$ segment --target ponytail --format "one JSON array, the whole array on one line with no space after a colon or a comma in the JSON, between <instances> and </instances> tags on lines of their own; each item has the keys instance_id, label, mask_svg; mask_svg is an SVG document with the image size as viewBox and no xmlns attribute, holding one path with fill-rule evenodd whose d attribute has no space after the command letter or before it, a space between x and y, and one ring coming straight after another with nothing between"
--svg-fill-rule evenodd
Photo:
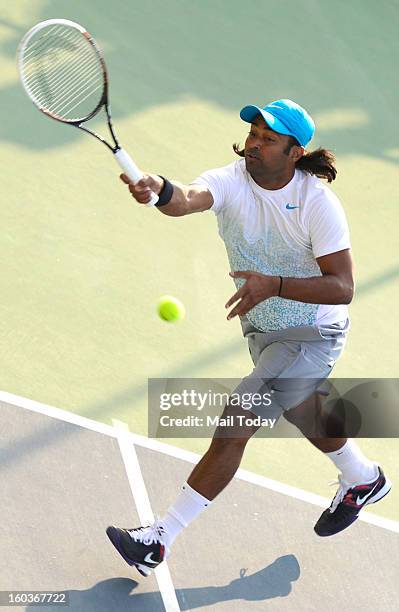
<instances>
[{"instance_id":1,"label":"ponytail","mask_svg":"<svg viewBox=\"0 0 399 612\"><path fill-rule=\"evenodd\" d=\"M319 148L314 151L304 154L296 163L296 168L302 170L319 178L325 179L330 183L336 178L337 172L335 165L335 155L330 151L325 149Z\"/></svg>"}]
</instances>

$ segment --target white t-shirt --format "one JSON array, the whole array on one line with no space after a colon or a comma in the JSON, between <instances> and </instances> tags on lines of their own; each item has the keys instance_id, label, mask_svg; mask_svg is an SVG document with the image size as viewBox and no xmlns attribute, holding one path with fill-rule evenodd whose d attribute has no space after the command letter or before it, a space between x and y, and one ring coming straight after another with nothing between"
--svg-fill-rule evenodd
<instances>
[{"instance_id":1,"label":"white t-shirt","mask_svg":"<svg viewBox=\"0 0 399 612\"><path fill-rule=\"evenodd\" d=\"M214 202L211 209L217 216L219 233L225 244L232 271L252 270L268 275L277 275L302 278L323 275L315 258L350 248L349 228L343 208L335 194L318 178L298 169L290 182L283 188L276 190L268 190L257 185L245 168L245 160L241 159L224 167L207 171L195 180L193 184L206 186L212 194ZM246 316L255 327L262 331L278 330L307 325L323 325L345 321L348 317L348 309L346 305L311 304L277 297L272 297L262 302L249 311ZM246 279L234 279L238 290Z\"/></svg>"}]
</instances>

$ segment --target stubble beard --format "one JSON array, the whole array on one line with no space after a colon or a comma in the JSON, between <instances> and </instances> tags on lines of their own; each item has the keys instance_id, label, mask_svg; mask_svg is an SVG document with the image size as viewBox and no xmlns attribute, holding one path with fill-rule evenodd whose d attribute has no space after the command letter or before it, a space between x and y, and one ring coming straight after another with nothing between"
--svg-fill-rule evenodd
<instances>
[{"instance_id":1,"label":"stubble beard","mask_svg":"<svg viewBox=\"0 0 399 612\"><path fill-rule=\"evenodd\" d=\"M264 163L260 160L252 160L245 157L245 166L247 171L254 180L258 179L259 180L263 179L268 177L270 173Z\"/></svg>"}]
</instances>

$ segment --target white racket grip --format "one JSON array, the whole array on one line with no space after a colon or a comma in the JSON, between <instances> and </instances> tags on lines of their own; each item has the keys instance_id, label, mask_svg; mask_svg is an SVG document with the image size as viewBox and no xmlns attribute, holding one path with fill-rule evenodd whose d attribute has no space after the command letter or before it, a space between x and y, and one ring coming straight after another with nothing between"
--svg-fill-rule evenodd
<instances>
[{"instance_id":1,"label":"white racket grip","mask_svg":"<svg viewBox=\"0 0 399 612\"><path fill-rule=\"evenodd\" d=\"M116 160L120 167L130 180L135 184L142 178L143 178L143 174L129 155L124 149L120 148L114 154ZM154 206L158 201L158 196L154 193L152 193L151 201L146 204L148 206Z\"/></svg>"}]
</instances>

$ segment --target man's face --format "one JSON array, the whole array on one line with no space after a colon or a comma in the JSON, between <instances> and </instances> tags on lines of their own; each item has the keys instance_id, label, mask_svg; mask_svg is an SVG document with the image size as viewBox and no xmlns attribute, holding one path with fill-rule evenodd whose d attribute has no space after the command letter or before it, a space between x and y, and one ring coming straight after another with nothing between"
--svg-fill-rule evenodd
<instances>
[{"instance_id":1,"label":"man's face","mask_svg":"<svg viewBox=\"0 0 399 612\"><path fill-rule=\"evenodd\" d=\"M296 162L302 154L302 147L294 145L290 150L289 147L290 139L288 135L283 135L271 130L261 115L258 115L253 121L245 143L245 162L247 171L254 177L260 177L272 174L285 172L294 168Z\"/></svg>"}]
</instances>

